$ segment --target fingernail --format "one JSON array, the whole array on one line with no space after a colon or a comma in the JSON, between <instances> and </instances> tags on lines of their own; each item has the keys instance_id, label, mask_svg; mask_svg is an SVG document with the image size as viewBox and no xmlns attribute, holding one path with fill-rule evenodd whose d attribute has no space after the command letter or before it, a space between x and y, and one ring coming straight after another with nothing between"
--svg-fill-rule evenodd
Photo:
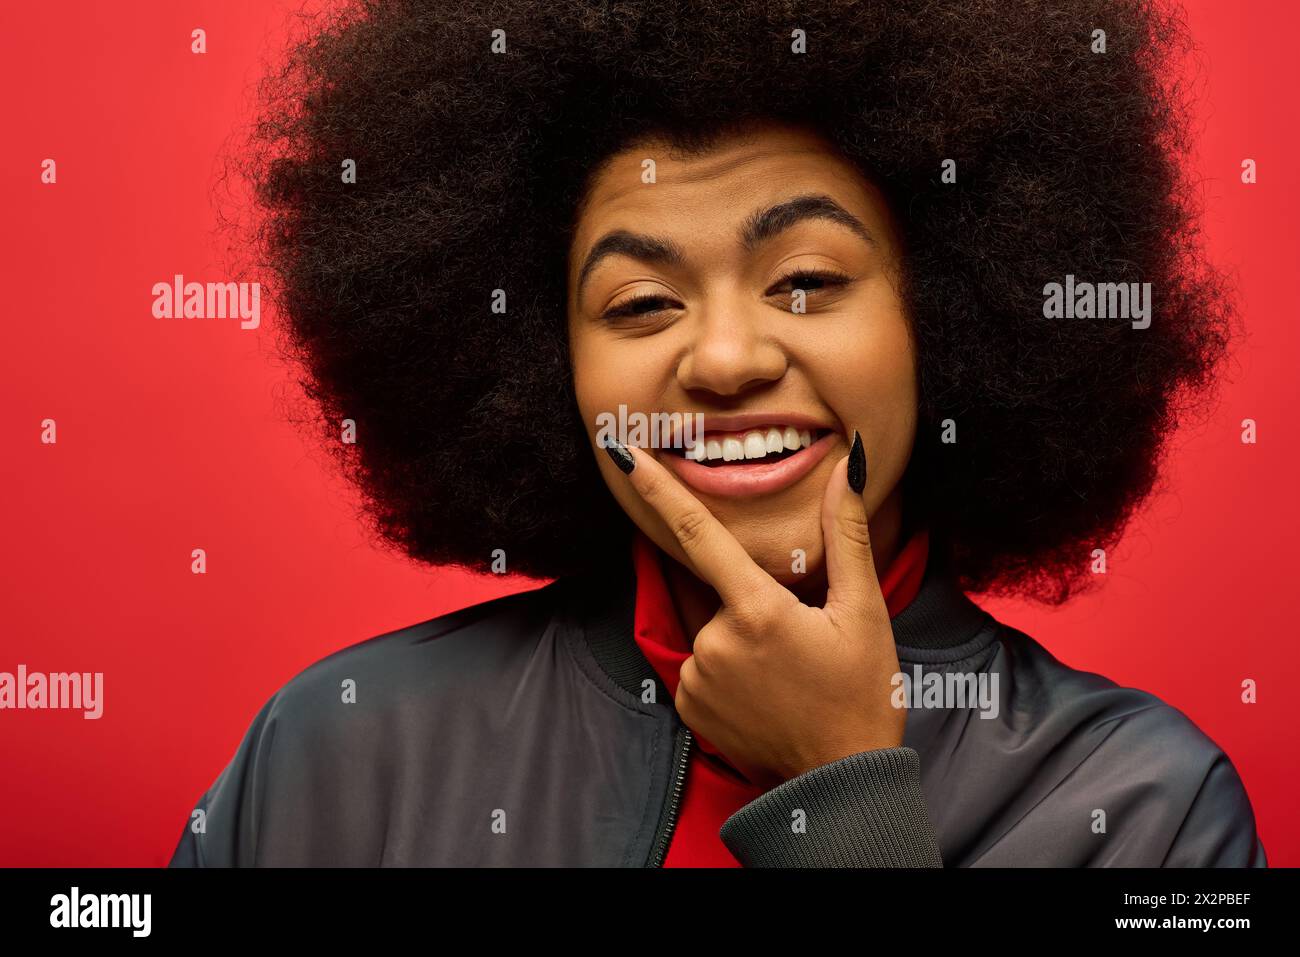
<instances>
[{"instance_id":1,"label":"fingernail","mask_svg":"<svg viewBox=\"0 0 1300 957\"><path fill-rule=\"evenodd\" d=\"M618 468L625 474L630 474L635 466L635 461L626 447L612 437L606 437L604 448Z\"/></svg>"},{"instance_id":2,"label":"fingernail","mask_svg":"<svg viewBox=\"0 0 1300 957\"><path fill-rule=\"evenodd\" d=\"M867 467L864 449L859 432L855 429L848 460L847 475L848 483L855 493L860 494L865 487L867 476Z\"/></svg>"}]
</instances>

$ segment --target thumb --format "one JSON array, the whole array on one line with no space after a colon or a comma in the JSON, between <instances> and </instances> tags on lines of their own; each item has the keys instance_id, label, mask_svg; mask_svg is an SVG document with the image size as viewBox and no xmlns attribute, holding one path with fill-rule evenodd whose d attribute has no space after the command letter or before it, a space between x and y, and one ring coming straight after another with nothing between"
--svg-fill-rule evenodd
<instances>
[{"instance_id":1,"label":"thumb","mask_svg":"<svg viewBox=\"0 0 1300 957\"><path fill-rule=\"evenodd\" d=\"M865 453L860 435L855 429L850 454L836 466L829 481L823 504L822 517L828 584L826 611L832 615L858 620L869 619L884 611L885 603L876 572L865 504L862 496L867 474Z\"/></svg>"}]
</instances>

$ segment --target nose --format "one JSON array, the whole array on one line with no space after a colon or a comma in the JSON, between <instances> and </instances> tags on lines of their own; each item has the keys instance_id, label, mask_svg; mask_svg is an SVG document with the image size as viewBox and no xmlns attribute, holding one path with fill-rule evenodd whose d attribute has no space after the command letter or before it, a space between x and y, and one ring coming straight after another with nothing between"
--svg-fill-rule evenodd
<instances>
[{"instance_id":1,"label":"nose","mask_svg":"<svg viewBox=\"0 0 1300 957\"><path fill-rule=\"evenodd\" d=\"M690 342L678 365L677 378L680 386L687 391L707 391L720 396L740 395L764 384L779 380L787 371L788 359L782 345L760 328L755 305L732 301L728 303L712 303L694 316Z\"/></svg>"}]
</instances>

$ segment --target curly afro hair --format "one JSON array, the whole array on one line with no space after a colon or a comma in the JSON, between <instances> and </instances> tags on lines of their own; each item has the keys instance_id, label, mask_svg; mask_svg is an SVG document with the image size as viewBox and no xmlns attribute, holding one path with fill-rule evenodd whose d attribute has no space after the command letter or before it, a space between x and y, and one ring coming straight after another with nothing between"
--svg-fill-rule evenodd
<instances>
[{"instance_id":1,"label":"curly afro hair","mask_svg":"<svg viewBox=\"0 0 1300 957\"><path fill-rule=\"evenodd\" d=\"M1186 169L1187 111L1177 66L1189 45L1179 12L1141 0L882 0L601 2L364 0L314 20L267 81L245 171L255 187L260 251L286 332L283 342L380 536L419 561L487 569L494 549L505 549L511 571L546 579L595 569L624 547L632 526L603 485L573 398L566 329L566 258L574 217L589 174L612 151L652 133L700 149L722 130L756 117L810 125L824 133L883 190L898 217L905 251L905 301L917 336L921 409L905 499L910 520L929 524L935 557L949 562L966 588L1062 601L1084 582L1090 550L1112 545L1155 483L1167 436L1209 393L1235 324L1228 281L1202 255ZM1136 330L1128 319L1044 319L1044 286L1070 275L1097 282L1151 282L1151 326ZM356 421L357 444L338 443L340 419ZM508 313L489 308L495 288L508 290ZM957 182L941 181L945 159L956 161ZM806 53L792 52L793 30L806 32ZM958 442L943 442L944 420L956 422ZM1094 30L1105 30L1105 52L1093 52ZM341 176L344 160L355 160L355 183ZM493 52L494 31L504 31L505 52Z\"/></svg>"}]
</instances>

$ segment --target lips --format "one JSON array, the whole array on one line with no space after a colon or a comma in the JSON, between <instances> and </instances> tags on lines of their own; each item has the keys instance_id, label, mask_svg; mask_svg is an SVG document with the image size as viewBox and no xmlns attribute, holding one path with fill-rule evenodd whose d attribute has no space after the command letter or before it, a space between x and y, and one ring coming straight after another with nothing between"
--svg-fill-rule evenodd
<instances>
[{"instance_id":1,"label":"lips","mask_svg":"<svg viewBox=\"0 0 1300 957\"><path fill-rule=\"evenodd\" d=\"M790 487L814 469L834 445L838 434L811 417L794 414L749 414L733 416L706 416L704 433L685 442L685 449L663 449L662 459L683 482L697 491L716 496L752 496L775 493Z\"/></svg>"}]
</instances>

